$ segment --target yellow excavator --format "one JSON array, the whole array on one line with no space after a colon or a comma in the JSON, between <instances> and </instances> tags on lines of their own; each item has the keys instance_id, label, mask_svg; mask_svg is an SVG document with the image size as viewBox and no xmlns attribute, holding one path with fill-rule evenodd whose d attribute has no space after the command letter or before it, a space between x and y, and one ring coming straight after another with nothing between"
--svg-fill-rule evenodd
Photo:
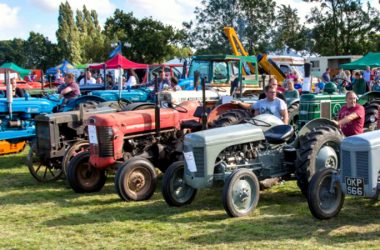
<instances>
[{"instance_id":1,"label":"yellow excavator","mask_svg":"<svg viewBox=\"0 0 380 250\"><path fill-rule=\"evenodd\" d=\"M267 54L261 54L257 56L259 66L269 75L273 75L277 80L280 84L285 79L285 75L271 59L269 59ZM238 36L234 28L230 27L224 27L224 32L228 39L232 47L232 52L233 50L234 55L238 55L248 56L249 54L244 48L238 37ZM254 69L252 65L248 64L248 66L249 66L252 73Z\"/></svg>"}]
</instances>

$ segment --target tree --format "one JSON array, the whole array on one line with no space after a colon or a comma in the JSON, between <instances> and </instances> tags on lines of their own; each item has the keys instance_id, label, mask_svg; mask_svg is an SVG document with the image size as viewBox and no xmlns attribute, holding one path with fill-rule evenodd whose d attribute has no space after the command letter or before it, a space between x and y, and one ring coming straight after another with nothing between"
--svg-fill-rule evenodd
<instances>
[{"instance_id":1,"label":"tree","mask_svg":"<svg viewBox=\"0 0 380 250\"><path fill-rule=\"evenodd\" d=\"M271 35L275 18L274 14L275 6L275 2L271 0L266 1L254 0L202 0L202 7L197 7L194 12L196 19L195 23L183 23L187 33L187 44L197 50L197 53L227 53L231 50L228 41L224 38L223 27L228 26L234 27L243 43L247 48L255 46L260 51L267 49L272 40Z\"/></svg>"},{"instance_id":2,"label":"tree","mask_svg":"<svg viewBox=\"0 0 380 250\"><path fill-rule=\"evenodd\" d=\"M51 43L48 39L41 34L33 32L30 32L29 37L25 42L25 49L26 63L23 65L28 68L36 68L46 70L48 65L54 65L59 62L58 56L58 49L56 45Z\"/></svg>"},{"instance_id":3,"label":"tree","mask_svg":"<svg viewBox=\"0 0 380 250\"><path fill-rule=\"evenodd\" d=\"M123 50L125 56L135 61L147 63L155 63L162 62L167 59L176 55L179 50L177 49L184 38L184 33L173 28L172 26L164 24L151 18L146 18L139 20L134 17L132 13L125 13L121 10L117 9L114 13L114 15L106 20L104 34L114 42L119 41L123 44L127 42L131 45L129 48Z\"/></svg>"},{"instance_id":4,"label":"tree","mask_svg":"<svg viewBox=\"0 0 380 250\"><path fill-rule=\"evenodd\" d=\"M77 27L74 21L73 13L70 6L67 0L65 3L61 3L59 7L58 25L58 29L56 33L58 44L62 57L67 59L71 61L72 63L76 64L81 62L81 48L78 28Z\"/></svg>"},{"instance_id":5,"label":"tree","mask_svg":"<svg viewBox=\"0 0 380 250\"><path fill-rule=\"evenodd\" d=\"M316 8L312 9L311 15L307 19L308 22L315 25L313 29L313 36L316 41L314 51L323 55L361 54L366 53L376 47L376 42L371 41L376 33L378 33L380 25L379 12L372 7L368 2L365 7L360 0L321 0L321 9Z\"/></svg>"}]
</instances>

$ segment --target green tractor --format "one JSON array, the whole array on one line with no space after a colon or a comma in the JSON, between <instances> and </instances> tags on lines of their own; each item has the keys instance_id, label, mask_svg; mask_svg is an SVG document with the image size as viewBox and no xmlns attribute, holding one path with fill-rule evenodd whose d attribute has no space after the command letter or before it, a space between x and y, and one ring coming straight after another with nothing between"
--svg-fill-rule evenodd
<instances>
[{"instance_id":1,"label":"green tractor","mask_svg":"<svg viewBox=\"0 0 380 250\"><path fill-rule=\"evenodd\" d=\"M324 94L305 94L301 95L300 102L298 122L298 127L301 128L308 122L315 119L319 118L334 119L337 117L338 113L342 106L346 104L345 98L345 94L337 94L335 84L331 83L327 83L325 87ZM358 103L364 106L366 115L365 118L365 127L366 131L377 130L378 110L380 107L380 92L369 92L359 97Z\"/></svg>"}]
</instances>

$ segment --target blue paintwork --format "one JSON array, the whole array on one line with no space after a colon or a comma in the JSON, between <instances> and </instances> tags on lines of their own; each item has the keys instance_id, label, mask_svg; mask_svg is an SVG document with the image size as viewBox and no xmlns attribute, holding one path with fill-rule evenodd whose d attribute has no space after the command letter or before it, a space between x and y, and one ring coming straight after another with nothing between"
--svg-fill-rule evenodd
<instances>
[{"instance_id":1,"label":"blue paintwork","mask_svg":"<svg viewBox=\"0 0 380 250\"><path fill-rule=\"evenodd\" d=\"M129 91L127 90L122 90L121 93L121 98L133 102L145 102L149 100L152 91L148 89L133 89ZM119 100L119 90L100 90L98 91L92 91L91 94L92 96L96 96L101 98L105 100L106 101L114 101Z\"/></svg>"}]
</instances>

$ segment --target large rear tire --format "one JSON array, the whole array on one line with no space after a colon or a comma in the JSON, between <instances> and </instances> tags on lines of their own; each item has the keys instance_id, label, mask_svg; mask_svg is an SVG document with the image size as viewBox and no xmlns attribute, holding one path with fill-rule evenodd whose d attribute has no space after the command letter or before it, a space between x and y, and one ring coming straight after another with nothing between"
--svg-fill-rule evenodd
<instances>
[{"instance_id":1,"label":"large rear tire","mask_svg":"<svg viewBox=\"0 0 380 250\"><path fill-rule=\"evenodd\" d=\"M365 120L364 127L366 131L372 131L377 129L378 118L380 105L380 99L374 99L376 100L372 100L369 104L364 106L365 110Z\"/></svg>"},{"instance_id":2,"label":"large rear tire","mask_svg":"<svg viewBox=\"0 0 380 250\"><path fill-rule=\"evenodd\" d=\"M164 174L162 182L162 193L164 198L168 205L178 207L186 205L191 203L194 199L198 190L191 187L185 183L184 174L184 161L178 161L171 164Z\"/></svg>"},{"instance_id":3,"label":"large rear tire","mask_svg":"<svg viewBox=\"0 0 380 250\"><path fill-rule=\"evenodd\" d=\"M214 127L222 127L239 124L243 122L252 118L252 116L250 112L246 110L240 109L233 109L228 111L227 111L215 119L211 126Z\"/></svg>"},{"instance_id":4,"label":"large rear tire","mask_svg":"<svg viewBox=\"0 0 380 250\"><path fill-rule=\"evenodd\" d=\"M343 138L343 136L339 130L331 127L319 127L310 132L301 140L298 157L296 163L296 173L297 183L303 194L307 196L308 185L310 180L315 173L323 169L328 168L339 169L339 158L340 144Z\"/></svg>"},{"instance_id":5,"label":"large rear tire","mask_svg":"<svg viewBox=\"0 0 380 250\"><path fill-rule=\"evenodd\" d=\"M115 177L115 188L120 198L126 201L131 200L137 201L146 200L150 198L154 193L156 187L157 179L157 175L153 165L149 160L142 158L132 158L119 168Z\"/></svg>"},{"instance_id":6,"label":"large rear tire","mask_svg":"<svg viewBox=\"0 0 380 250\"><path fill-rule=\"evenodd\" d=\"M81 152L72 159L69 164L67 171L67 179L70 186L75 192L80 193L85 193L96 192L100 191L103 187L106 181L106 177L105 170L96 168L90 165L88 161L89 161L90 153L88 152Z\"/></svg>"},{"instance_id":7,"label":"large rear tire","mask_svg":"<svg viewBox=\"0 0 380 250\"><path fill-rule=\"evenodd\" d=\"M307 197L308 203L309 208L313 216L321 220L325 219L329 219L335 217L340 211L343 205L345 196L341 188L339 181L332 183L335 170L329 168L321 171L315 174L312 178L308 189L308 193Z\"/></svg>"},{"instance_id":8,"label":"large rear tire","mask_svg":"<svg viewBox=\"0 0 380 250\"><path fill-rule=\"evenodd\" d=\"M251 170L247 169L238 169L231 174L228 178L224 186L223 193L223 205L228 215L232 217L240 217L249 215L256 207L258 203L260 194L260 185L258 180L255 174Z\"/></svg>"}]
</instances>

